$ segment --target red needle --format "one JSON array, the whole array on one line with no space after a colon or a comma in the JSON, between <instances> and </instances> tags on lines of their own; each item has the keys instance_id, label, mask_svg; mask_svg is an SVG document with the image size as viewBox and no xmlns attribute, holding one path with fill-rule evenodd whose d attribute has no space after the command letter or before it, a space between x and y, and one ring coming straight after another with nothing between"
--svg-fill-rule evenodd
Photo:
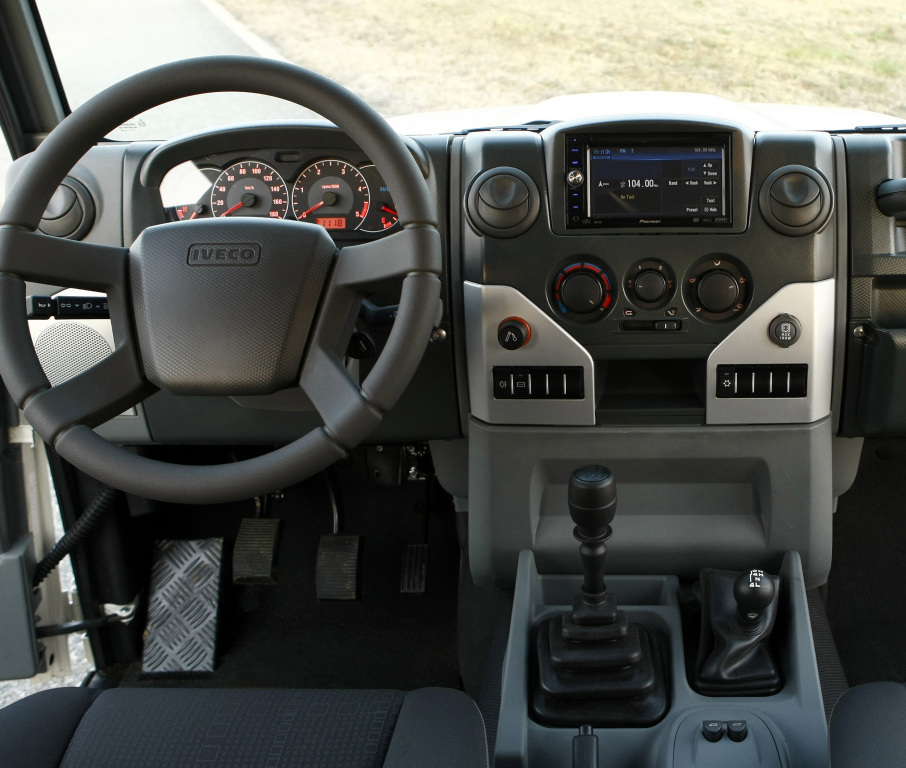
<instances>
[{"instance_id":1,"label":"red needle","mask_svg":"<svg viewBox=\"0 0 906 768\"><path fill-rule=\"evenodd\" d=\"M324 201L317 204L301 214L299 218L303 218L312 212L325 205Z\"/></svg>"},{"instance_id":2,"label":"red needle","mask_svg":"<svg viewBox=\"0 0 906 768\"><path fill-rule=\"evenodd\" d=\"M199 215L199 211L197 210L195 210L189 218L189 220L193 220L195 218Z\"/></svg>"},{"instance_id":3,"label":"red needle","mask_svg":"<svg viewBox=\"0 0 906 768\"><path fill-rule=\"evenodd\" d=\"M395 216L399 214L394 210L390 208L385 205L382 205L382 210Z\"/></svg>"},{"instance_id":4,"label":"red needle","mask_svg":"<svg viewBox=\"0 0 906 768\"><path fill-rule=\"evenodd\" d=\"M240 208L245 204L243 202L239 202L221 215L222 218L229 215Z\"/></svg>"}]
</instances>

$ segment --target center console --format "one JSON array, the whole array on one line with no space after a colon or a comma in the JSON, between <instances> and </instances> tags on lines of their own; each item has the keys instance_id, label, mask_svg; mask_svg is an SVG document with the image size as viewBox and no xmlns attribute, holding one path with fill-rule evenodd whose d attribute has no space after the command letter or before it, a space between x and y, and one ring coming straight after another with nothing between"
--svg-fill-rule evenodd
<instances>
[{"instance_id":1,"label":"center console","mask_svg":"<svg viewBox=\"0 0 906 768\"><path fill-rule=\"evenodd\" d=\"M458 467L468 466L468 485L445 474L461 509L468 509L470 564L476 584L515 588L496 747L497 766L701 766L827 765L827 732L804 589L825 583L830 566L837 422L842 381L845 303L846 189L842 142L828 133L753 131L729 120L658 117L555 124L537 129L474 132L453 138L451 176L463 208L453 211L453 283L464 286L459 314L466 337L460 360L468 394L465 448ZM620 486L620 516L610 541L608 524L576 518L573 471L587 465L606 465ZM454 464L438 447L440 477ZM603 546L609 574L603 586Z\"/></svg>"}]
</instances>

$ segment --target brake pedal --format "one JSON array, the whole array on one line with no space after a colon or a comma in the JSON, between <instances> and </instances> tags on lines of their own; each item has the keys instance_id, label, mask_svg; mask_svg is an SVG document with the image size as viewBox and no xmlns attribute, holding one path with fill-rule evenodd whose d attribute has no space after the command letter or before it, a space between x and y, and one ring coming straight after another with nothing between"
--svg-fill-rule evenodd
<instances>
[{"instance_id":1,"label":"brake pedal","mask_svg":"<svg viewBox=\"0 0 906 768\"><path fill-rule=\"evenodd\" d=\"M223 546L222 538L192 540L164 540L155 542L154 549L148 615L144 638L142 669L143 674L184 673L213 673L215 664L216 635Z\"/></svg>"},{"instance_id":2,"label":"brake pedal","mask_svg":"<svg viewBox=\"0 0 906 768\"><path fill-rule=\"evenodd\" d=\"M406 545L403 555L400 584L400 592L404 594L423 594L426 589L428 550L428 544Z\"/></svg>"},{"instance_id":3,"label":"brake pedal","mask_svg":"<svg viewBox=\"0 0 906 768\"><path fill-rule=\"evenodd\" d=\"M334 600L349 601L359 599L359 567L361 546L361 537L347 534L323 534L320 539L317 556L316 587L318 600Z\"/></svg>"},{"instance_id":4,"label":"brake pedal","mask_svg":"<svg viewBox=\"0 0 906 768\"><path fill-rule=\"evenodd\" d=\"M273 518L245 518L241 522L233 552L232 566L233 570L233 583L241 585L275 585L274 571L281 520Z\"/></svg>"}]
</instances>

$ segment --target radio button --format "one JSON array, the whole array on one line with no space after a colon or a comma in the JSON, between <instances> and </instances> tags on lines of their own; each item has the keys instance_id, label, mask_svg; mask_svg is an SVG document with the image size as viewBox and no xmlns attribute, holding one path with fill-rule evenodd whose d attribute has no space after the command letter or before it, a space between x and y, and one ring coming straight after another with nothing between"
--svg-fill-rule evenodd
<instances>
[{"instance_id":1,"label":"radio button","mask_svg":"<svg viewBox=\"0 0 906 768\"><path fill-rule=\"evenodd\" d=\"M585 180L584 174L579 169L573 169L568 172L567 177L567 182L570 187L577 188L583 185Z\"/></svg>"}]
</instances>

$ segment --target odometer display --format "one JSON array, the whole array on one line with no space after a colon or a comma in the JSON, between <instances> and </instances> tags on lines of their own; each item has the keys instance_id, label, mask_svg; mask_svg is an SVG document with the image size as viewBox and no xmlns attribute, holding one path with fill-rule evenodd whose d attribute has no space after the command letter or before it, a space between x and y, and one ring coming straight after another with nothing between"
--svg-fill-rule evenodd
<instances>
[{"instance_id":1,"label":"odometer display","mask_svg":"<svg viewBox=\"0 0 906 768\"><path fill-rule=\"evenodd\" d=\"M293 186L292 200L293 212L299 221L316 223L331 229L357 230L362 224L368 213L370 201L369 187L362 174L354 165L338 159L330 159L313 163L303 170Z\"/></svg>"},{"instance_id":2,"label":"odometer display","mask_svg":"<svg viewBox=\"0 0 906 768\"><path fill-rule=\"evenodd\" d=\"M276 170L265 164L257 161L243 161L232 165L223 171L214 183L211 195L211 209L215 217L234 216L254 216L276 218L285 218L288 208L288 190L283 180Z\"/></svg>"},{"instance_id":3,"label":"odometer display","mask_svg":"<svg viewBox=\"0 0 906 768\"><path fill-rule=\"evenodd\" d=\"M321 217L315 218L315 223L328 229L346 229L346 217L335 217L331 218Z\"/></svg>"}]
</instances>

